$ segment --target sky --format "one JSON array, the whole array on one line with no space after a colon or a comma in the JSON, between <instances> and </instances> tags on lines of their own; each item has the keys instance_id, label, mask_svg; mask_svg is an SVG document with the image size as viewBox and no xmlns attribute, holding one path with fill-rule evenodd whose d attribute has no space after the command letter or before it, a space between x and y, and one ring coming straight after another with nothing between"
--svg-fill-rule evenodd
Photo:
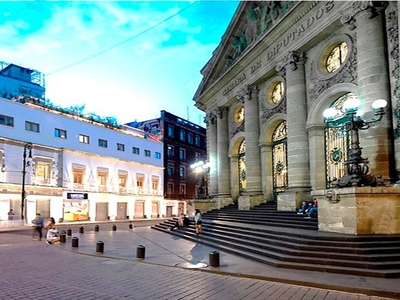
<instances>
[{"instance_id":1,"label":"sky","mask_svg":"<svg viewBox=\"0 0 400 300\"><path fill-rule=\"evenodd\" d=\"M103 117L110 116L116 117L119 123L145 120L160 117L160 111L165 110L204 127L203 119L205 114L194 106L193 98L202 78L200 71L211 57L228 26L240 2L236 1L217 1L59 1L0 1L0 61L11 63L39 71L45 75L46 98L54 104L64 107L85 105L84 113L91 112Z\"/></svg>"}]
</instances>

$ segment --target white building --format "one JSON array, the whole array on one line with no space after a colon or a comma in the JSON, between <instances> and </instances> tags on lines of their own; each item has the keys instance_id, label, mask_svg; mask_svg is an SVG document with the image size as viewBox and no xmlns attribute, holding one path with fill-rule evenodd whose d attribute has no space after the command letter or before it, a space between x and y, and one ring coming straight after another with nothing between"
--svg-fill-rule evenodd
<instances>
[{"instance_id":1,"label":"white building","mask_svg":"<svg viewBox=\"0 0 400 300\"><path fill-rule=\"evenodd\" d=\"M17 216L24 216L26 220L32 220L37 212L46 217L52 216L58 221L88 220L92 221L133 219L167 217L177 214L178 206L169 201L167 206L163 198L163 143L144 138L144 131L133 128L95 120L64 109L52 107L34 98L26 97L18 101L0 98L0 199L0 219L5 220L11 207ZM23 154L25 150L27 164L23 167ZM22 200L24 186L26 199ZM25 184L22 174L25 169Z\"/></svg>"}]
</instances>

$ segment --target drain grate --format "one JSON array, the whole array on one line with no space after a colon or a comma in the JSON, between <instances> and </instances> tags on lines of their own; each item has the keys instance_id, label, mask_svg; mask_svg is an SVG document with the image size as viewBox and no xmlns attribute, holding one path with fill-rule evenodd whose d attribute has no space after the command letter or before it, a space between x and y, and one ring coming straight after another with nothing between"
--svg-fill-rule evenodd
<instances>
[{"instance_id":1,"label":"drain grate","mask_svg":"<svg viewBox=\"0 0 400 300\"><path fill-rule=\"evenodd\" d=\"M179 263L175 265L176 267L189 269L204 268L208 267L208 265L204 263L200 263L194 264L187 262L183 262L185 263Z\"/></svg>"}]
</instances>

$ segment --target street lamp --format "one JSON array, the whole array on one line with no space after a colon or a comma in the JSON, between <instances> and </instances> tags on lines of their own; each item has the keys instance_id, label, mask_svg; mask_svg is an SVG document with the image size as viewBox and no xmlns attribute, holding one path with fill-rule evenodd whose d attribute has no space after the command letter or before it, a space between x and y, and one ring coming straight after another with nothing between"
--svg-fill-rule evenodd
<instances>
[{"instance_id":1,"label":"street lamp","mask_svg":"<svg viewBox=\"0 0 400 300\"><path fill-rule=\"evenodd\" d=\"M361 103L360 99L354 96L348 98L344 101L342 110L339 110L333 107L326 109L323 114L325 118L326 126L329 128L339 128L344 131L350 133L351 139L351 144L348 150L348 159L344 162L346 174L341 179L334 178L331 183L332 187L361 186L374 186L382 181L381 175L373 176L369 174L368 159L362 157L362 149L359 142L359 130L364 130L369 129L370 125L380 121L385 113L383 108L387 106L387 101L382 99L375 100L372 104L372 108L374 109L374 117L369 120L363 120L358 109Z\"/></svg>"},{"instance_id":2,"label":"street lamp","mask_svg":"<svg viewBox=\"0 0 400 300\"><path fill-rule=\"evenodd\" d=\"M26 196L25 185L25 181L26 167L31 165L30 164L31 160L32 162L32 150L33 146L32 143L28 142L24 145L23 152L23 162L22 179L22 183L21 202L21 219L23 222L25 218L24 216L25 202ZM27 149L28 151L28 159L27 156Z\"/></svg>"},{"instance_id":3,"label":"street lamp","mask_svg":"<svg viewBox=\"0 0 400 300\"><path fill-rule=\"evenodd\" d=\"M207 198L208 190L207 192L206 174L209 170L210 168L208 163L204 163L203 161L199 161L189 166L199 176L199 180L196 198L199 199L203 199Z\"/></svg>"}]
</instances>

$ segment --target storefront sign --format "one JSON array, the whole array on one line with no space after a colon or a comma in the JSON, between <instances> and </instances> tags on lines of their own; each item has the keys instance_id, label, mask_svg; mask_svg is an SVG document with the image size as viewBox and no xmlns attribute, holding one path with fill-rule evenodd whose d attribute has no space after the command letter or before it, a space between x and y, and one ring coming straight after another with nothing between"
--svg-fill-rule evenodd
<instances>
[{"instance_id":1,"label":"storefront sign","mask_svg":"<svg viewBox=\"0 0 400 300\"><path fill-rule=\"evenodd\" d=\"M67 199L79 200L88 199L88 193L67 193Z\"/></svg>"}]
</instances>

